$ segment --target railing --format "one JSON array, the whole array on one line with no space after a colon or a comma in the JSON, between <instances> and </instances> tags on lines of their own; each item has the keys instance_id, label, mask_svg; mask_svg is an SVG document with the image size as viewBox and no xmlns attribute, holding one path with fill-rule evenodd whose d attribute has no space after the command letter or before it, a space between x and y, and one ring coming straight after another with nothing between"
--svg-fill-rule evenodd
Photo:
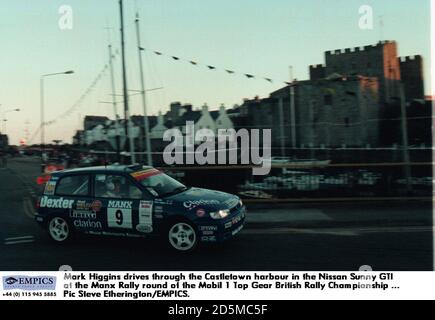
<instances>
[{"instance_id":1,"label":"railing","mask_svg":"<svg viewBox=\"0 0 435 320\"><path fill-rule=\"evenodd\" d=\"M367 199L384 200L406 199L431 200L433 183L432 170L433 164L429 162L422 162L418 163L373 163L313 165L274 165L269 175L265 176L252 176L252 166L208 166L176 167L161 167L165 172L188 185L219 190L237 194L243 199L253 202L272 202L305 201L309 200L324 201L369 200ZM405 170L408 165L410 175L408 177Z\"/></svg>"}]
</instances>

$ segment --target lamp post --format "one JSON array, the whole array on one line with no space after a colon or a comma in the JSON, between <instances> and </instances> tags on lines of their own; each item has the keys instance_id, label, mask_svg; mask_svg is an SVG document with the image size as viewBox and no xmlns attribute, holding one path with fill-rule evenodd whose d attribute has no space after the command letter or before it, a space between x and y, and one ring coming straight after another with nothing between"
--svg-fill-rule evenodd
<instances>
[{"instance_id":1,"label":"lamp post","mask_svg":"<svg viewBox=\"0 0 435 320\"><path fill-rule=\"evenodd\" d=\"M45 74L40 77L40 106L41 128L41 158L43 161L44 157L45 133L45 120L44 99L44 81L46 77L49 77L59 75L69 75L74 73L74 71L70 70L68 71L55 73Z\"/></svg>"},{"instance_id":2,"label":"lamp post","mask_svg":"<svg viewBox=\"0 0 435 320\"><path fill-rule=\"evenodd\" d=\"M8 120L7 120L5 116L6 116L6 114L13 112L18 112L21 110L18 108L15 109L7 110L2 113L2 133L5 134L6 134L6 124Z\"/></svg>"}]
</instances>

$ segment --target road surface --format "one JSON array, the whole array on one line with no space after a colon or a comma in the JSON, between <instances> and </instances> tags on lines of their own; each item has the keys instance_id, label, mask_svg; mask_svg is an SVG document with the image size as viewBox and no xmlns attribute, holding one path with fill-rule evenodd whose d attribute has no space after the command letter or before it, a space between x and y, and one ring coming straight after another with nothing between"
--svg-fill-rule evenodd
<instances>
[{"instance_id":1,"label":"road surface","mask_svg":"<svg viewBox=\"0 0 435 320\"><path fill-rule=\"evenodd\" d=\"M58 270L61 265L69 265L73 270L82 271L110 270L115 271L127 270L148 271L188 270L197 271L236 271L356 271L363 265L368 265L379 271L429 271L433 269L433 227L429 225L400 224L370 225L352 225L304 227L274 224L273 226L250 225L249 214L247 228L234 240L222 246L206 246L191 254L181 254L170 251L156 239L149 240L108 238L82 236L75 242L66 246L60 246L50 242L46 234L33 220L33 198L35 194L34 182L38 172L34 161L23 159L9 161L9 169L0 169L0 271L49 271ZM360 203L335 204L313 204L305 204L302 208L289 209L293 214L298 212L303 215L328 217L348 212L356 214L365 214L373 216L385 214L386 207L375 204L365 204L362 211ZM427 203L415 204L400 204L390 203L387 207L401 216L408 215L432 216L431 205ZM283 213L281 205L280 218Z\"/></svg>"}]
</instances>

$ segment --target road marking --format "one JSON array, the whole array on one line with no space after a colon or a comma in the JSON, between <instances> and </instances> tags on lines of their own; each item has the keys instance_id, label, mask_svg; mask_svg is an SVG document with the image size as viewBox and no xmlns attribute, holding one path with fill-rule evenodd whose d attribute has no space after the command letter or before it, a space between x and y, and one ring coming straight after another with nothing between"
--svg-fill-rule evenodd
<instances>
[{"instance_id":1,"label":"road marking","mask_svg":"<svg viewBox=\"0 0 435 320\"><path fill-rule=\"evenodd\" d=\"M34 236L22 236L18 237L6 238L5 241L23 240L28 239L34 239Z\"/></svg>"},{"instance_id":2,"label":"road marking","mask_svg":"<svg viewBox=\"0 0 435 320\"><path fill-rule=\"evenodd\" d=\"M26 236L24 236L12 237L4 239L4 245L9 245L22 244L35 242L35 240L34 236L30 235Z\"/></svg>"},{"instance_id":3,"label":"road marking","mask_svg":"<svg viewBox=\"0 0 435 320\"><path fill-rule=\"evenodd\" d=\"M36 241L33 239L28 239L30 240L26 240L12 241L8 241L3 244L7 245L13 245L17 244L32 243Z\"/></svg>"}]
</instances>

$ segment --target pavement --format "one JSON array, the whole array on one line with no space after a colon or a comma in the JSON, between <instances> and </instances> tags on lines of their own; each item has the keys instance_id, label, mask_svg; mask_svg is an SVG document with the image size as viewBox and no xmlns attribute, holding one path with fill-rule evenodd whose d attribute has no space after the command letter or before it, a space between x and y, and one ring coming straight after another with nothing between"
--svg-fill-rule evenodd
<instances>
[{"instance_id":1,"label":"pavement","mask_svg":"<svg viewBox=\"0 0 435 320\"><path fill-rule=\"evenodd\" d=\"M214 271L357 271L361 265L370 265L375 271L433 271L433 247L432 204L428 202L370 202L320 203L312 202L288 204L248 205L247 227L233 240L221 246L208 245L189 255L181 255L168 250L158 239L128 239L83 236L67 246L59 246L49 241L46 232L38 227L32 218L34 199L38 190L34 182L39 173L38 163L32 158L9 159L8 169L0 169L0 270L29 271L40 271L57 270L62 265L70 265L73 270L102 271L132 270L141 271L203 271L207 270Z\"/></svg>"}]
</instances>

